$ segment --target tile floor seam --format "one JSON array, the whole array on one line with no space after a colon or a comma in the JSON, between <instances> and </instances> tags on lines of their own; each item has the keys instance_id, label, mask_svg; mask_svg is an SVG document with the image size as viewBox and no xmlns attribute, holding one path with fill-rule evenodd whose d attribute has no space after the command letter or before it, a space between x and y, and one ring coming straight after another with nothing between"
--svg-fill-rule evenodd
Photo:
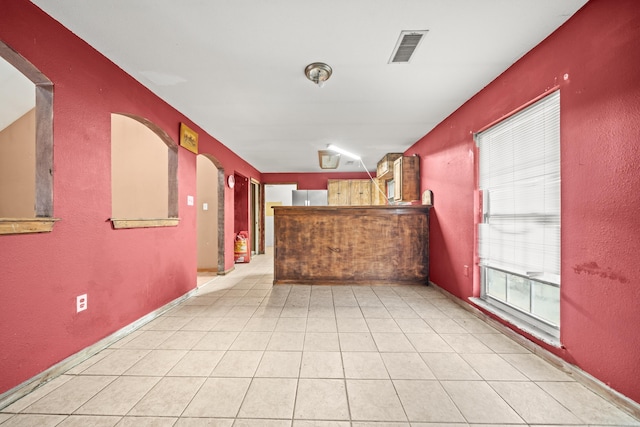
<instances>
[{"instance_id":1,"label":"tile floor seam","mask_svg":"<svg viewBox=\"0 0 640 427\"><path fill-rule=\"evenodd\" d=\"M300 364L298 368L298 373L297 378L296 389L294 398L294 402L292 416L292 424L295 417L295 415L298 404L298 400L300 381L302 373L303 362L304 354L304 350L302 350L300 356ZM306 328L306 321L305 323L305 330Z\"/></svg>"},{"instance_id":2,"label":"tile floor seam","mask_svg":"<svg viewBox=\"0 0 640 427\"><path fill-rule=\"evenodd\" d=\"M129 412L131 412L136 405L142 401L147 394L154 388L152 387L144 394L133 404L131 406L127 412L126 414L120 416L123 418L127 416ZM88 403L98 395L98 393L97 393L84 403L86 404ZM121 379L122 376L117 377ZM81 407L84 406L83 404Z\"/></svg>"},{"instance_id":3,"label":"tile floor seam","mask_svg":"<svg viewBox=\"0 0 640 427\"><path fill-rule=\"evenodd\" d=\"M509 403L505 400L492 388L488 382L483 380L482 382L492 389L502 401L506 403L522 422L517 424L513 423L507 423L509 424L518 425L529 426L530 424L524 420L516 410L509 405ZM481 422L474 422L467 417L446 388L443 385L443 388L458 410L466 421L468 423L471 425L478 424L489 424L484 422L480 423ZM490 423L493 424L495 423Z\"/></svg>"},{"instance_id":4,"label":"tile floor seam","mask_svg":"<svg viewBox=\"0 0 640 427\"><path fill-rule=\"evenodd\" d=\"M517 416L521 418L525 425L529 425L530 424L518 410L506 399L493 387L489 381L484 381L511 409L513 412L517 414Z\"/></svg>"},{"instance_id":5,"label":"tile floor seam","mask_svg":"<svg viewBox=\"0 0 640 427\"><path fill-rule=\"evenodd\" d=\"M581 417L561 402L554 397L540 386L537 382L531 380L530 383L536 386L538 390L539 390L559 405L563 408L569 413L576 417L578 420L583 421ZM497 392L498 392L490 383L489 385Z\"/></svg>"},{"instance_id":6,"label":"tile floor seam","mask_svg":"<svg viewBox=\"0 0 640 427\"><path fill-rule=\"evenodd\" d=\"M389 375L390 379L389 381L390 381L394 389L395 394L403 410L404 415L407 422L411 423L412 421L408 413L407 412L406 405L401 398L398 392L397 387L390 375Z\"/></svg>"},{"instance_id":7,"label":"tile floor seam","mask_svg":"<svg viewBox=\"0 0 640 427\"><path fill-rule=\"evenodd\" d=\"M344 387L345 393L345 397L347 405L347 410L350 424L352 424L353 416L352 414L351 401L349 397L349 389L347 385L347 377L345 365L344 360L344 353L342 350L342 345L339 338L338 339L339 350L340 356L340 360L342 367L342 382ZM336 321L336 331L338 331L337 320ZM335 332L338 333L340 332Z\"/></svg>"}]
</instances>

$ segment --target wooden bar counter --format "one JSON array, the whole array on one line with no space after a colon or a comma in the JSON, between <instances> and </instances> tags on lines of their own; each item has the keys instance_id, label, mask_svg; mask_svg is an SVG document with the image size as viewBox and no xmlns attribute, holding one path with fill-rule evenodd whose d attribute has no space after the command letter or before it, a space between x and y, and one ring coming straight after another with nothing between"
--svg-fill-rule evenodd
<instances>
[{"instance_id":1,"label":"wooden bar counter","mask_svg":"<svg viewBox=\"0 0 640 427\"><path fill-rule=\"evenodd\" d=\"M429 268L429 206L320 206L316 207L302 206L275 206L274 211L274 284L342 284L346 285L427 284Z\"/></svg>"}]
</instances>

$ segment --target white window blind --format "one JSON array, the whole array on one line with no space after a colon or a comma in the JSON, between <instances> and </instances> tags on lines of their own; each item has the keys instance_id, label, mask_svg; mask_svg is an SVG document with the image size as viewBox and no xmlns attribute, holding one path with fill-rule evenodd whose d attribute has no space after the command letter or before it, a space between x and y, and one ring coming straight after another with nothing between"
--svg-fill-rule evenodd
<instances>
[{"instance_id":1,"label":"white window blind","mask_svg":"<svg viewBox=\"0 0 640 427\"><path fill-rule=\"evenodd\" d=\"M483 221L479 228L479 255L483 266L509 272L547 283L560 284L560 95L557 91L476 136L480 154L479 169L479 186L483 194Z\"/></svg>"}]
</instances>

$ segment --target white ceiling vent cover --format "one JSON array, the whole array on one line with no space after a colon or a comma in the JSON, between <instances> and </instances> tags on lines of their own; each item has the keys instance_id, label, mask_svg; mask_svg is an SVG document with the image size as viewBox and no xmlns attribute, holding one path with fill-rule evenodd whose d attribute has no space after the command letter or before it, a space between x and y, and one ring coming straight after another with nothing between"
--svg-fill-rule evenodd
<instances>
[{"instance_id":1,"label":"white ceiling vent cover","mask_svg":"<svg viewBox=\"0 0 640 427\"><path fill-rule=\"evenodd\" d=\"M400 36L392 53L389 63L408 63L410 60L414 52L428 31L429 30L404 30L406 31L401 31Z\"/></svg>"}]
</instances>

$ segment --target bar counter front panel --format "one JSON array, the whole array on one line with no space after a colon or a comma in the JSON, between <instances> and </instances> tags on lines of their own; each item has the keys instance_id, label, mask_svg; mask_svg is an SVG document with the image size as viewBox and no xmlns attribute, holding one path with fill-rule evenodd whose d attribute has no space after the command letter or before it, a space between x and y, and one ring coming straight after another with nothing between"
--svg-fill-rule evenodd
<instances>
[{"instance_id":1,"label":"bar counter front panel","mask_svg":"<svg viewBox=\"0 0 640 427\"><path fill-rule=\"evenodd\" d=\"M338 284L351 285L355 284L370 285L393 284L428 284L429 258L429 206L352 206L346 207L324 206L315 207L305 206L275 206L274 214L274 284Z\"/></svg>"}]
</instances>

